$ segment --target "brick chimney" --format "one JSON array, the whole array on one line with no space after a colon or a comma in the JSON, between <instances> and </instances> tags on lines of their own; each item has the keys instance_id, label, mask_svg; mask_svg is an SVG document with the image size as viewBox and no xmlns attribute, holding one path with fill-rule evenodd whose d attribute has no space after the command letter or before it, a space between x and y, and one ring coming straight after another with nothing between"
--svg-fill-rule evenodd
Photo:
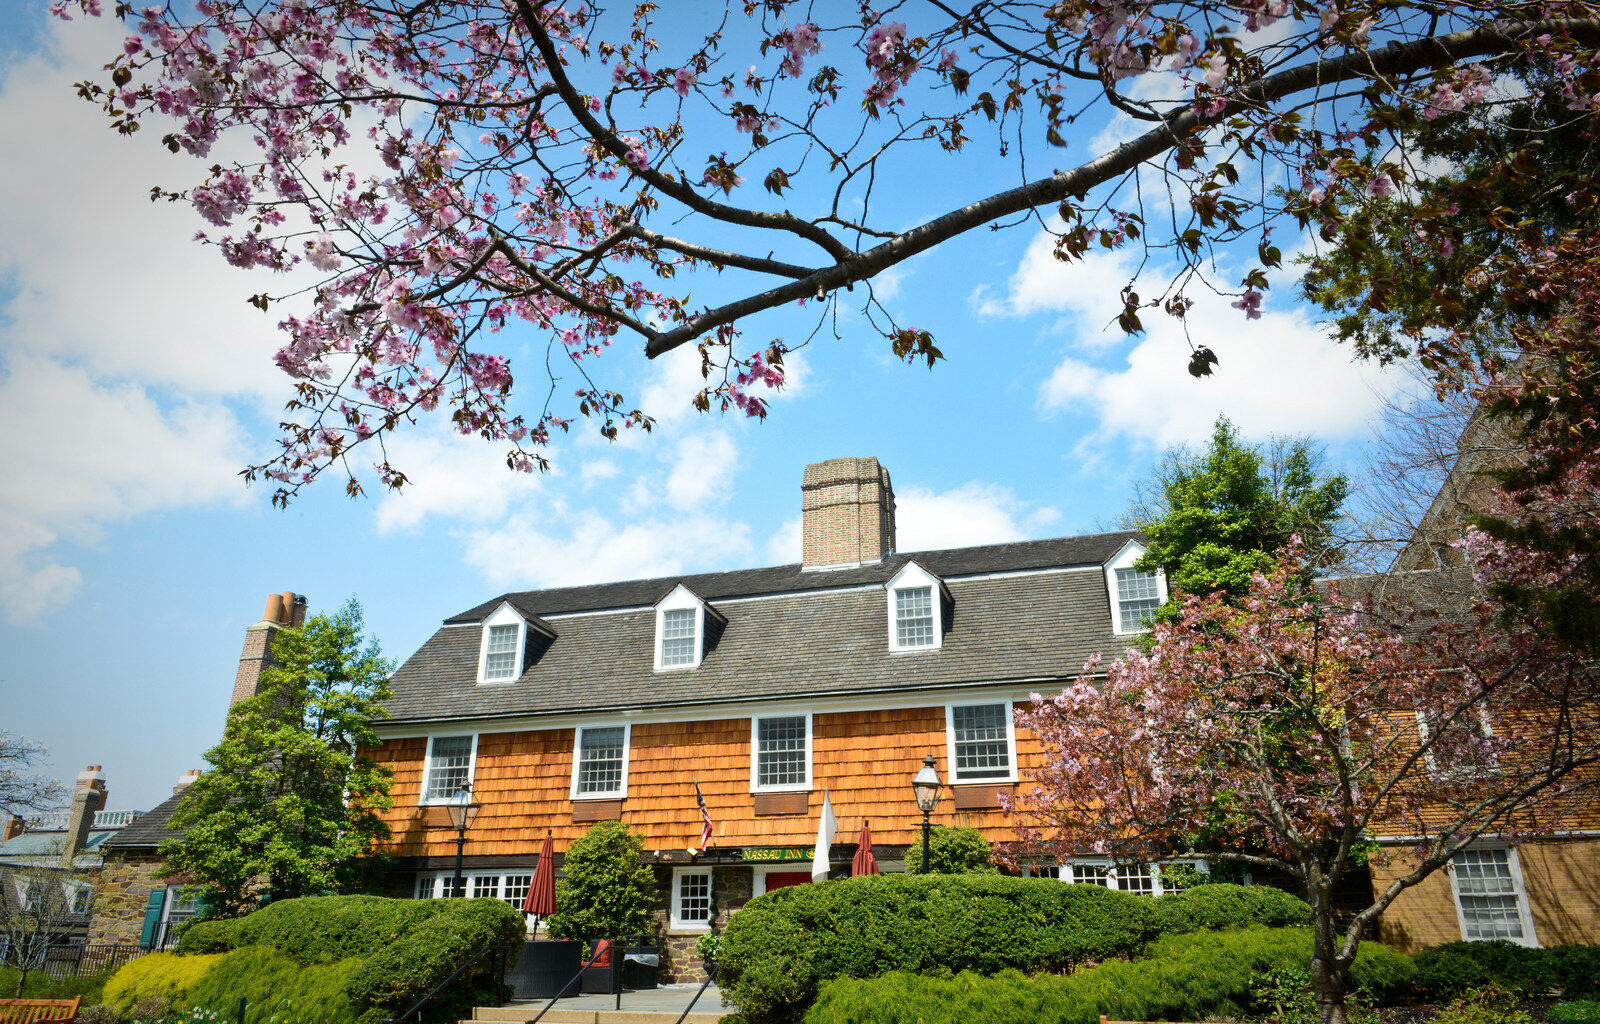
<instances>
[{"instance_id":1,"label":"brick chimney","mask_svg":"<svg viewBox=\"0 0 1600 1024\"><path fill-rule=\"evenodd\" d=\"M71 870L77 855L83 851L96 812L106 808L107 791L100 765L91 765L77 775L76 786L69 816L65 842L61 852L61 868Z\"/></svg>"},{"instance_id":2,"label":"brick chimney","mask_svg":"<svg viewBox=\"0 0 1600 1024\"><path fill-rule=\"evenodd\" d=\"M177 795L181 793L201 775L201 771L197 769L190 769L183 774L177 781L173 788L173 795Z\"/></svg>"},{"instance_id":3,"label":"brick chimney","mask_svg":"<svg viewBox=\"0 0 1600 1024\"><path fill-rule=\"evenodd\" d=\"M889 473L874 457L834 459L806 466L802 485L803 533L803 569L844 568L879 562L895 550L895 504Z\"/></svg>"},{"instance_id":4,"label":"brick chimney","mask_svg":"<svg viewBox=\"0 0 1600 1024\"><path fill-rule=\"evenodd\" d=\"M287 591L268 596L261 621L247 628L230 707L259 693L261 675L269 660L272 639L281 629L298 627L303 624L306 613L306 596Z\"/></svg>"}]
</instances>

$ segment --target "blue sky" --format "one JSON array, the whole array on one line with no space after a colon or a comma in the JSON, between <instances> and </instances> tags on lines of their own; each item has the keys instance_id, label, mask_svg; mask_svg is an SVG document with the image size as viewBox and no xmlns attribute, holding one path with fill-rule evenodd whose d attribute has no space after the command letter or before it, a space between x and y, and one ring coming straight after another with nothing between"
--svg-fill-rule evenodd
<instances>
[{"instance_id":1,"label":"blue sky","mask_svg":"<svg viewBox=\"0 0 1600 1024\"><path fill-rule=\"evenodd\" d=\"M699 384L695 358L677 353L653 364L622 350L605 356L608 379L641 396L659 429L614 445L584 433L559 441L552 475L519 478L504 470L501 451L427 427L397 443L397 460L415 482L405 493L347 500L333 479L280 512L236 473L268 449L289 382L271 367L272 324L243 300L273 284L234 270L188 240L199 221L186 209L147 201L149 188L193 179L152 137L118 138L71 89L117 50L116 25L49 22L43 1L13 0L0 15L0 138L29 141L0 151L0 458L0 726L47 744L53 774L68 780L87 763L104 764L113 808L150 808L219 736L243 634L271 592L297 590L320 612L357 596L387 654L402 660L446 617L506 590L798 561L799 480L805 463L842 455L876 455L894 475L902 550L1084 533L1113 524L1164 445L1204 439L1217 412L1226 411L1249 437L1305 432L1327 445L1336 463L1357 470L1377 407L1396 381L1353 364L1278 287L1260 320L1247 322L1222 299L1204 300L1192 319L1195 337L1223 357L1218 376L1197 382L1185 374L1186 343L1153 313L1148 335L1130 341L1112 326L1127 259L1109 254L1072 267L1055 262L1038 225L978 232L902 266L877 291L902 321L933 330L948 359L932 372L896 362L858 315L842 309L837 341L826 332L798 355L792 381L764 423L694 413L686 403ZM927 177L879 193L909 224L974 197L992 168L980 161L940 163ZM768 313L755 330L801 338L816 322L813 309ZM506 335L513 368L539 361L541 339ZM1072 137L1078 157L1119 128L1099 123Z\"/></svg>"}]
</instances>

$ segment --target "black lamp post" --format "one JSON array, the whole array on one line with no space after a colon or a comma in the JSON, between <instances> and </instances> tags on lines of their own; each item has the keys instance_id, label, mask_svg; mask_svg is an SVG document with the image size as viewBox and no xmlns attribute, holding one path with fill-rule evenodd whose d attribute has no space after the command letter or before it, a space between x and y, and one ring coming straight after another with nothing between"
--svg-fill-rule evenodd
<instances>
[{"instance_id":1,"label":"black lamp post","mask_svg":"<svg viewBox=\"0 0 1600 1024\"><path fill-rule=\"evenodd\" d=\"M452 826L458 831L453 895L459 897L465 895L463 873L463 854L466 830L472 825L481 807L479 803L472 801L471 784L465 784L458 790L447 804L447 808Z\"/></svg>"},{"instance_id":2,"label":"black lamp post","mask_svg":"<svg viewBox=\"0 0 1600 1024\"><path fill-rule=\"evenodd\" d=\"M937 772L932 754L925 756L922 767L912 781L918 807L923 813L922 835L923 841L923 853L921 873L928 873L930 869L930 814L938 802L941 783Z\"/></svg>"}]
</instances>

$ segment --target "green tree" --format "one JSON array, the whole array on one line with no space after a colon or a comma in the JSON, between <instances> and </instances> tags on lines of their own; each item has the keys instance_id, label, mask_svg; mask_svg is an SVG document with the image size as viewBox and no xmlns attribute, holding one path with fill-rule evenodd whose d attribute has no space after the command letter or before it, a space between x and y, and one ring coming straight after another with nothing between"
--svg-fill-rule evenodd
<instances>
[{"instance_id":1,"label":"green tree","mask_svg":"<svg viewBox=\"0 0 1600 1024\"><path fill-rule=\"evenodd\" d=\"M930 834L929 871L936 874L997 873L990 861L992 851L990 845L978 829L969 827L936 826ZM921 843L917 840L906 852L906 869L909 874L920 874L923 870Z\"/></svg>"},{"instance_id":2,"label":"green tree","mask_svg":"<svg viewBox=\"0 0 1600 1024\"><path fill-rule=\"evenodd\" d=\"M554 938L595 939L654 933L656 923L653 914L657 901L657 887L654 872L642 862L643 846L640 838L618 820L596 823L567 850L563 876L557 883L556 913L548 919L549 934Z\"/></svg>"},{"instance_id":3,"label":"green tree","mask_svg":"<svg viewBox=\"0 0 1600 1024\"><path fill-rule=\"evenodd\" d=\"M1160 622L1174 619L1181 594L1205 595L1219 590L1230 596L1244 593L1254 572L1268 571L1276 562L1275 553L1298 533L1307 546L1306 568L1309 575L1335 565L1340 555L1332 533L1349 489L1345 476L1325 473L1322 453L1305 438L1275 438L1266 449L1241 442L1235 427L1224 417L1217 418L1208 448L1197 455L1182 448L1168 453L1157 468L1150 486L1141 489L1127 522L1147 534L1148 547L1137 568L1164 570L1169 586L1169 600L1155 615Z\"/></svg>"},{"instance_id":4,"label":"green tree","mask_svg":"<svg viewBox=\"0 0 1600 1024\"><path fill-rule=\"evenodd\" d=\"M180 834L161 845L167 872L186 875L209 892L211 912L224 917L248 911L262 894L279 899L358 890L373 866L372 845L390 834L379 813L393 805L387 794L392 773L363 752L379 744L371 723L388 715L380 703L389 695L387 679L394 665L383 657L376 640L364 644L362 611L354 598L335 614L312 616L301 628L281 630L273 641L271 662L262 674L260 693L230 709L223 740L205 755L211 767L188 788L171 822Z\"/></svg>"}]
</instances>

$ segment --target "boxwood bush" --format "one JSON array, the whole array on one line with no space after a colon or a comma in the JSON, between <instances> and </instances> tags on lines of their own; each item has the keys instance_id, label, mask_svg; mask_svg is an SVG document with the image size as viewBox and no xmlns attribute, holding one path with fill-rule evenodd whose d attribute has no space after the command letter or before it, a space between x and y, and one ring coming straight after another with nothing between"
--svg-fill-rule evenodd
<instances>
[{"instance_id":1,"label":"boxwood bush","mask_svg":"<svg viewBox=\"0 0 1600 1024\"><path fill-rule=\"evenodd\" d=\"M1012 967L1025 972L1069 970L1083 963L1134 954L1159 932L1193 930L1193 921L1230 918L1226 924L1282 923L1284 918L1305 918L1291 906L1295 899L1273 889L1259 896L1228 895L1238 886L1206 886L1219 895L1174 897L1171 911L1160 911L1158 900L1090 885L1067 885L1053 880L977 875L917 876L894 874L784 888L751 901L729 922L718 963L720 984L728 999L752 1020L777 1022L796 1017L815 997L820 982L837 977L868 978L894 971L996 973Z\"/></svg>"},{"instance_id":2,"label":"boxwood bush","mask_svg":"<svg viewBox=\"0 0 1600 1024\"><path fill-rule=\"evenodd\" d=\"M1065 976L1042 975L1030 978L1012 970L987 978L968 971L949 979L894 972L875 979L836 979L825 983L815 1004L805 1013L804 1024L893 1024L910 1019L932 1024L1097 1024L1101 1014L1120 1020L1197 1020L1224 1016L1237 1017L1262 1008L1250 1006L1254 982L1272 968L1306 964L1310 954L1311 936L1305 929L1269 929L1256 927L1230 932L1205 932L1160 938L1148 948L1149 957L1133 961L1112 961ZM1405 990L1412 970L1407 956L1377 943L1363 943L1351 971L1354 986L1379 1002Z\"/></svg>"},{"instance_id":3,"label":"boxwood bush","mask_svg":"<svg viewBox=\"0 0 1600 1024\"><path fill-rule=\"evenodd\" d=\"M1559 988L1568 999L1600 997L1600 946L1578 945L1532 948L1502 940L1486 942L1452 942L1424 949L1415 954L1417 995L1432 1001L1448 1001L1492 982L1521 996L1538 996Z\"/></svg>"},{"instance_id":4,"label":"boxwood bush","mask_svg":"<svg viewBox=\"0 0 1600 1024\"><path fill-rule=\"evenodd\" d=\"M504 902L492 899L401 900L345 895L280 901L237 920L201 922L188 928L180 941L180 954L151 954L127 964L107 983L104 999L125 1011L140 996L161 996L176 1005L199 1005L232 1021L241 995L247 999L247 1024L289 1019L306 1024L353 1024L397 1015L451 975L466 958L489 942L519 942L526 936L522 914ZM454 1021L470 1014L461 1011L482 993L473 992L470 983L429 1007L428 1017Z\"/></svg>"},{"instance_id":5,"label":"boxwood bush","mask_svg":"<svg viewBox=\"0 0 1600 1024\"><path fill-rule=\"evenodd\" d=\"M1184 933L1204 929L1226 929L1257 925L1272 927L1306 926L1310 920L1310 907L1305 901L1283 890L1268 886L1247 886L1232 884L1207 884L1158 898L1155 902L1158 928L1164 934Z\"/></svg>"}]
</instances>

